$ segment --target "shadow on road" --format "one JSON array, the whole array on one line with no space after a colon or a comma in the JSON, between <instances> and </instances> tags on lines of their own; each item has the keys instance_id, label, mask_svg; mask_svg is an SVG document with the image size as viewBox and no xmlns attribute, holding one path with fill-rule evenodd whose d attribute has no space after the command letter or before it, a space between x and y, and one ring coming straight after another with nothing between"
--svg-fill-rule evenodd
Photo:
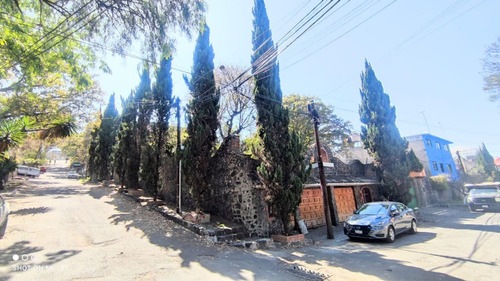
<instances>
[{"instance_id":1,"label":"shadow on road","mask_svg":"<svg viewBox=\"0 0 500 281\"><path fill-rule=\"evenodd\" d=\"M149 211L146 207L142 207L131 199L121 194L109 194L112 192L108 191L107 192L112 200L107 202L115 207L117 213L109 217L112 223L118 225L124 225L128 232L130 228L135 228L143 231L147 238L151 243L167 249L174 250L182 260L181 266L187 268L193 267L193 263L197 263L201 265L212 272L216 273L234 280L244 280L248 279L248 272L252 272L254 280L285 280L284 274L278 270L274 270L270 269L266 270L267 274L263 274L262 263L271 268L275 269L276 265L268 260L264 260L259 265L248 261L255 261L256 257L247 252L219 245L215 246L208 243L205 239L166 219L158 213ZM92 188L90 193L97 197L102 197L103 188ZM147 216L143 215L143 212L148 212ZM129 204L123 204L125 200ZM244 271L247 275L242 275ZM146 218L154 218L151 220ZM272 272L270 276L268 272Z\"/></svg>"},{"instance_id":2,"label":"shadow on road","mask_svg":"<svg viewBox=\"0 0 500 281\"><path fill-rule=\"evenodd\" d=\"M5 266L9 265L15 262L14 259L14 255L16 255L20 257L24 255L32 255L43 250L43 248L39 247L33 247L28 245L32 242L26 241L19 241L4 249L0 249L0 265Z\"/></svg>"},{"instance_id":3,"label":"shadow on road","mask_svg":"<svg viewBox=\"0 0 500 281\"><path fill-rule=\"evenodd\" d=\"M33 215L37 214L46 213L51 210L51 208L45 207L34 207L32 208L27 208L21 209L14 211L10 212L10 215L19 215L23 216L26 215Z\"/></svg>"}]
</instances>

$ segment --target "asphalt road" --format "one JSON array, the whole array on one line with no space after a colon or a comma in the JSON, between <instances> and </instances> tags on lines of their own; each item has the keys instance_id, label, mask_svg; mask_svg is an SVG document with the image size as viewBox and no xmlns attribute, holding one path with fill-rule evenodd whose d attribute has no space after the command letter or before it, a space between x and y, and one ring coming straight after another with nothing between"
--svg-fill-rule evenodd
<instances>
[{"instance_id":1,"label":"asphalt road","mask_svg":"<svg viewBox=\"0 0 500 281\"><path fill-rule=\"evenodd\" d=\"M83 185L77 180L64 178L68 169L53 168L37 179L30 179L25 187L1 193L10 204L12 210L6 235L0 242L0 280L322 280L498 280L500 275L500 213L470 213L466 208L427 208L422 210L424 221L419 224L419 233L399 236L393 244L376 241L348 241L339 228L335 230L336 239L327 241L325 228L313 230L307 237L314 241L313 245L296 248L252 251L210 244L200 237L165 219L160 215L109 189L91 185Z\"/></svg>"}]
</instances>

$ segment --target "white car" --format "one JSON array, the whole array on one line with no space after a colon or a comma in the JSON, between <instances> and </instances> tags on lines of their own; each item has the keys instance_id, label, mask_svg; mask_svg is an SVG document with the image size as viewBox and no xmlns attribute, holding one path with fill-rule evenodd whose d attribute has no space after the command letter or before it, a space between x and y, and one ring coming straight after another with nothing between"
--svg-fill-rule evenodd
<instances>
[{"instance_id":1,"label":"white car","mask_svg":"<svg viewBox=\"0 0 500 281\"><path fill-rule=\"evenodd\" d=\"M67 176L67 178L72 179L70 178L79 179L79 174L75 171L70 171Z\"/></svg>"},{"instance_id":2,"label":"white car","mask_svg":"<svg viewBox=\"0 0 500 281\"><path fill-rule=\"evenodd\" d=\"M8 221L8 218L10 211L8 203L4 201L4 200L0 195L0 239L3 238L4 234L5 234Z\"/></svg>"}]
</instances>

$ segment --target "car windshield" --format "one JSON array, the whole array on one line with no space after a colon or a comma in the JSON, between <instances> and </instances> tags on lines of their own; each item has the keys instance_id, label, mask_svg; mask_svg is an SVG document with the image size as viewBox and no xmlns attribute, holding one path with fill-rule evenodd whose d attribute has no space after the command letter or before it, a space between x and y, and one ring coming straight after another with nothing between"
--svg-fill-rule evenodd
<instances>
[{"instance_id":1,"label":"car windshield","mask_svg":"<svg viewBox=\"0 0 500 281\"><path fill-rule=\"evenodd\" d=\"M388 207L390 206L383 204L366 204L356 211L356 214L367 215L382 215L386 213L387 213Z\"/></svg>"},{"instance_id":2,"label":"car windshield","mask_svg":"<svg viewBox=\"0 0 500 281\"><path fill-rule=\"evenodd\" d=\"M498 189L494 188L490 189L472 189L470 192L470 194L477 195L493 195L497 193L498 191Z\"/></svg>"}]
</instances>

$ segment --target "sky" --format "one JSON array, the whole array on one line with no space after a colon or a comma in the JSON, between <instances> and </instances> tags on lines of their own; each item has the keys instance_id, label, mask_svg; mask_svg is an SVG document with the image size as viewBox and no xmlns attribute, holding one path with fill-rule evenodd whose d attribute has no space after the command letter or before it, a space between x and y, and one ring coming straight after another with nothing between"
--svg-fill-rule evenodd
<instances>
[{"instance_id":1,"label":"sky","mask_svg":"<svg viewBox=\"0 0 500 281\"><path fill-rule=\"evenodd\" d=\"M281 43L279 57L281 86L284 96L292 93L318 97L322 102L333 105L337 115L352 122L354 131L361 131L358 110L360 101L361 73L366 59L371 64L396 110L397 117L396 122L402 136L430 133L453 142L450 146L452 151L460 151L462 155L472 155L483 142L494 157L500 157L500 133L497 128L500 115L500 102L489 102L488 95L482 89L482 61L486 47L500 38L500 1L496 0L361 0L341 1L321 20L294 42L287 46L290 41L280 42L281 38L321 0L266 0L266 6L274 42ZM253 0L210 0L206 16L215 55L214 65L237 65L245 68L250 66ZM98 80L107 97L113 92L126 97L139 83L139 70L141 62L136 59L107 56L107 61L113 74L101 74ZM184 106L190 97L181 75L191 71L196 38L189 39L184 36L177 36L176 51L173 56L173 71L174 95L179 96ZM132 48L128 53L139 57L141 52Z\"/></svg>"}]
</instances>

